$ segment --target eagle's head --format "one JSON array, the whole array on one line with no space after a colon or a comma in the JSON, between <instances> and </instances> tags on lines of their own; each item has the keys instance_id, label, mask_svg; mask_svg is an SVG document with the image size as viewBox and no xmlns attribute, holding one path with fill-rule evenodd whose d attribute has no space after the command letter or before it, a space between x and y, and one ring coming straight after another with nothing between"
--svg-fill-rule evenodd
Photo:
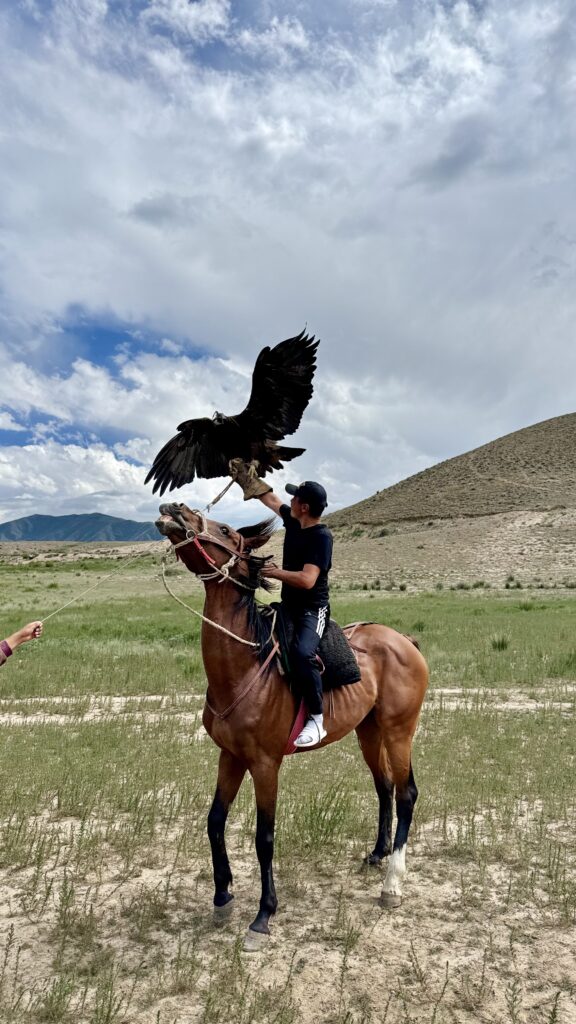
<instances>
[{"instance_id":1,"label":"eagle's head","mask_svg":"<svg viewBox=\"0 0 576 1024\"><path fill-rule=\"evenodd\" d=\"M219 411L215 411L212 418L213 422L220 425L226 421L227 417Z\"/></svg>"}]
</instances>

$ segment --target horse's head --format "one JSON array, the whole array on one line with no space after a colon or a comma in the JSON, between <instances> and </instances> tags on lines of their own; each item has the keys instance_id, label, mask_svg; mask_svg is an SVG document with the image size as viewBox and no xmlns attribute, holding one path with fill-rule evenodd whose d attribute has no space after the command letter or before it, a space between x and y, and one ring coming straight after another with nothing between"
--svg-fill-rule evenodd
<instances>
[{"instance_id":1,"label":"horse's head","mask_svg":"<svg viewBox=\"0 0 576 1024\"><path fill-rule=\"evenodd\" d=\"M160 505L160 515L155 524L159 531L168 538L175 548L177 555L190 571L198 575L214 574L214 578L221 579L224 572L242 580L254 590L258 586L269 587L268 582L260 577L260 568L267 559L256 556L252 553L268 542L273 532L273 519L236 530L225 524L206 518L202 512L192 509L181 503L168 503Z\"/></svg>"}]
</instances>

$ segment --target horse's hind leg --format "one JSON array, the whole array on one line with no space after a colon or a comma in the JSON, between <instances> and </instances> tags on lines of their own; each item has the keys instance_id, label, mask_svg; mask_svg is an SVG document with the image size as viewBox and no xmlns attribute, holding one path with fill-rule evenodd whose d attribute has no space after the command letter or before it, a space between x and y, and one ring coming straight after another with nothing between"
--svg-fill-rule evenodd
<instances>
[{"instance_id":1,"label":"horse's hind leg","mask_svg":"<svg viewBox=\"0 0 576 1024\"><path fill-rule=\"evenodd\" d=\"M411 765L412 736L404 734L400 736L391 735L386 738L386 747L396 791L396 801L397 823L393 846L392 854L388 862L387 872L383 884L381 901L384 906L400 906L402 891L402 880L406 870L406 846L414 809L418 793Z\"/></svg>"},{"instance_id":2,"label":"horse's hind leg","mask_svg":"<svg viewBox=\"0 0 576 1024\"><path fill-rule=\"evenodd\" d=\"M379 812L378 829L375 846L372 852L365 858L364 863L377 866L381 864L382 858L387 856L391 853L392 830L392 801L393 787L381 730L377 726L373 712L357 727L356 731L364 759L372 774L379 802Z\"/></svg>"},{"instance_id":3,"label":"horse's hind leg","mask_svg":"<svg viewBox=\"0 0 576 1024\"><path fill-rule=\"evenodd\" d=\"M246 770L243 764L225 750L220 752L217 786L213 802L208 817L208 835L211 847L215 888L214 899L214 913L215 921L220 922L227 918L232 908L233 895L229 891L229 887L233 880L225 844L225 826L230 806L237 794Z\"/></svg>"}]
</instances>

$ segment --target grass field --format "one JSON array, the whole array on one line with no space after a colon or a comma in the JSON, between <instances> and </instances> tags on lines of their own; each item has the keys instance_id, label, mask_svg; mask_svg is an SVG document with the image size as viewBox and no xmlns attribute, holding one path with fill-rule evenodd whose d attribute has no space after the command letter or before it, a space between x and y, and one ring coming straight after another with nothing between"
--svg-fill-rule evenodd
<instances>
[{"instance_id":1,"label":"grass field","mask_svg":"<svg viewBox=\"0 0 576 1024\"><path fill-rule=\"evenodd\" d=\"M571 1024L576 1020L575 726L576 668L575 601L569 592L479 591L387 595L337 590L332 610L339 622L372 618L418 636L433 676L415 747L414 766L420 793L409 849L404 905L394 912L379 908L380 874L359 867L375 836L376 800L354 736L321 752L286 759L282 770L276 851L279 909L269 950L254 959L241 953L241 937L258 903L259 875L254 849L255 812L251 787L245 782L229 820L229 851L235 876L236 916L224 929L214 929L211 914L212 884L205 821L214 786L217 751L202 732L200 721L205 685L198 647L199 621L167 597L150 554L104 579L119 563L103 559L39 565L0 563L0 629L3 635L32 617L42 618L99 581L102 586L47 621L43 640L20 649L0 673L0 1021L183 1024L194 1022L369 1024L488 1022ZM202 591L191 577L172 570L174 587L198 610Z\"/></svg>"}]
</instances>

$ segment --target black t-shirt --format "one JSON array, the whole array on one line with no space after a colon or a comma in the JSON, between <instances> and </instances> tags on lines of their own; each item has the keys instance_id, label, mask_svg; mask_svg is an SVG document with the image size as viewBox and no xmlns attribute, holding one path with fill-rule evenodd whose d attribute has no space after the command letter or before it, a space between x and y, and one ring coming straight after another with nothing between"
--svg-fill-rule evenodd
<instances>
[{"instance_id":1,"label":"black t-shirt","mask_svg":"<svg viewBox=\"0 0 576 1024\"><path fill-rule=\"evenodd\" d=\"M313 564L321 570L313 588L308 590L283 584L281 592L282 601L291 607L296 609L325 607L329 601L328 573L331 567L333 540L331 531L322 523L303 529L298 520L291 516L289 505L281 505L279 512L286 530L284 542L282 568L289 571L301 571L305 564Z\"/></svg>"}]
</instances>

